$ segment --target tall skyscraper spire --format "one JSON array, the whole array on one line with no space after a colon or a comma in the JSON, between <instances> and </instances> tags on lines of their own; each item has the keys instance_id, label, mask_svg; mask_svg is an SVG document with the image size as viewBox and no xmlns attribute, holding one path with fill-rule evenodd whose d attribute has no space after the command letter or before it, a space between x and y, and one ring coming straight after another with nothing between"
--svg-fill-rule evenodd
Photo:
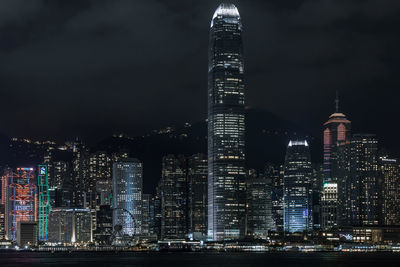
<instances>
[{"instance_id":1,"label":"tall skyscraper spire","mask_svg":"<svg viewBox=\"0 0 400 267\"><path fill-rule=\"evenodd\" d=\"M338 113L339 113L339 95L338 90L336 90L336 94L335 105L335 112Z\"/></svg>"},{"instance_id":2,"label":"tall skyscraper spire","mask_svg":"<svg viewBox=\"0 0 400 267\"><path fill-rule=\"evenodd\" d=\"M336 149L339 144L349 142L351 134L351 122L347 119L345 114L339 112L339 96L338 91L336 91L335 108L335 113L330 115L329 119L324 125L324 139L323 137L324 145L324 182L331 182L336 181L335 167L336 161Z\"/></svg>"},{"instance_id":3,"label":"tall skyscraper spire","mask_svg":"<svg viewBox=\"0 0 400 267\"><path fill-rule=\"evenodd\" d=\"M221 4L215 12L211 22L209 50L208 87L208 239L213 240L240 239L245 236L245 151L245 97L243 76L244 72L241 17L234 4Z\"/></svg>"}]
</instances>

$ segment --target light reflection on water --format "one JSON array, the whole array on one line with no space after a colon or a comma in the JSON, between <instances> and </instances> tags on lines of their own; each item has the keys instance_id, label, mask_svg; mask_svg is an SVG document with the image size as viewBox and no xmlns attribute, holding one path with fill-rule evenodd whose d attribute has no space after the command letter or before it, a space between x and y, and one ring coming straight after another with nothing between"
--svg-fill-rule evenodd
<instances>
[{"instance_id":1,"label":"light reflection on water","mask_svg":"<svg viewBox=\"0 0 400 267\"><path fill-rule=\"evenodd\" d=\"M267 266L290 267L300 266L315 267L321 266L325 267L342 266L361 266L365 267L380 266L386 267L395 266L400 266L400 254L388 253L338 253L334 252L324 253L298 253L294 252L266 253L203 253L199 252L193 253L131 253L97 252L50 253L36 252L0 252L0 266L20 266L24 265L35 266L127 266L174 266L178 267L182 266L189 267L206 266L204 267L223 266L235 267L238 266Z\"/></svg>"}]
</instances>

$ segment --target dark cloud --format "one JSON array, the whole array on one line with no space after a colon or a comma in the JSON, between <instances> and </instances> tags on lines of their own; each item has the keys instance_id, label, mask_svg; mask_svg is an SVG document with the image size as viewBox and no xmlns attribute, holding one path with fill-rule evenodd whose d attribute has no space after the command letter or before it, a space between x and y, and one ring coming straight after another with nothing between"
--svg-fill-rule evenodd
<instances>
[{"instance_id":1,"label":"dark cloud","mask_svg":"<svg viewBox=\"0 0 400 267\"><path fill-rule=\"evenodd\" d=\"M90 1L27 1L5 0L0 2L0 85L2 132L12 135L62 138L79 134L89 138L99 138L117 130L135 134L173 122L198 121L206 117L207 56L208 34L210 19L219 2L213 0L191 1L184 0ZM259 0L234 1L239 7L245 27L244 37L246 57L247 103L252 106L262 108L311 128L318 135L321 124L332 111L335 91L339 90L342 97L342 108L353 122L355 129L376 132L385 140L392 141L396 138L387 124L386 116L395 117L400 115L396 109L399 84L398 78L400 2L395 0L378 1L340 0L271 1Z\"/></svg>"}]
</instances>

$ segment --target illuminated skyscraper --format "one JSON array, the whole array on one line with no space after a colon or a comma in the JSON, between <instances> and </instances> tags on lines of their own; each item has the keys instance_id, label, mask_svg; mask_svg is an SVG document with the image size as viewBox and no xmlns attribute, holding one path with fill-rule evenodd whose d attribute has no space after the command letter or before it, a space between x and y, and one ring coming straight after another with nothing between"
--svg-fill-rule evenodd
<instances>
[{"instance_id":1,"label":"illuminated skyscraper","mask_svg":"<svg viewBox=\"0 0 400 267\"><path fill-rule=\"evenodd\" d=\"M208 203L207 199L208 177L208 171L207 156L203 154L197 154L188 158L188 174L189 196L188 200L189 212L189 232L192 236L193 239L198 240L204 239L207 235L207 222L208 224L207 215L207 207Z\"/></svg>"},{"instance_id":2,"label":"illuminated skyscraper","mask_svg":"<svg viewBox=\"0 0 400 267\"><path fill-rule=\"evenodd\" d=\"M382 207L383 219L383 225L400 225L400 163L397 159L393 159L382 157L379 161L379 165L383 181L382 193L383 199Z\"/></svg>"},{"instance_id":3,"label":"illuminated skyscraper","mask_svg":"<svg viewBox=\"0 0 400 267\"><path fill-rule=\"evenodd\" d=\"M338 225L337 216L338 193L338 187L337 183L324 183L322 191L321 204L321 216L322 228L328 230L337 226Z\"/></svg>"},{"instance_id":4,"label":"illuminated skyscraper","mask_svg":"<svg viewBox=\"0 0 400 267\"><path fill-rule=\"evenodd\" d=\"M48 233L48 219L50 212L51 208L50 203L49 186L48 179L48 170L47 165L38 165L38 177L39 199L39 213L38 217L39 221L38 228L39 241L47 241Z\"/></svg>"},{"instance_id":5,"label":"illuminated skyscraper","mask_svg":"<svg viewBox=\"0 0 400 267\"><path fill-rule=\"evenodd\" d=\"M310 153L307 141L290 141L286 152L284 172L284 223L284 231L289 233L307 231L311 231L313 223L312 218L312 170Z\"/></svg>"},{"instance_id":6,"label":"illuminated skyscraper","mask_svg":"<svg viewBox=\"0 0 400 267\"><path fill-rule=\"evenodd\" d=\"M336 102L336 112L331 115L328 120L324 125L324 135L323 133L324 151L323 165L324 175L324 182L337 182L337 174L335 174L337 165L336 161L337 157L337 148L338 144L348 142L351 138L351 123L346 117L343 113L339 113L339 101L337 97Z\"/></svg>"},{"instance_id":7,"label":"illuminated skyscraper","mask_svg":"<svg viewBox=\"0 0 400 267\"><path fill-rule=\"evenodd\" d=\"M255 238L260 239L267 239L269 231L273 230L274 226L272 215L271 188L272 181L270 177L265 177L263 173L258 174L255 170L249 170L248 178L246 179L247 187L247 219L248 225L247 234Z\"/></svg>"},{"instance_id":8,"label":"illuminated skyscraper","mask_svg":"<svg viewBox=\"0 0 400 267\"><path fill-rule=\"evenodd\" d=\"M283 173L284 173L283 169L283 165L279 166L274 165L270 163L268 163L265 168L265 176L267 179L271 179L271 197L272 209L273 231L283 232Z\"/></svg>"},{"instance_id":9,"label":"illuminated skyscraper","mask_svg":"<svg viewBox=\"0 0 400 267\"><path fill-rule=\"evenodd\" d=\"M165 156L162 161L161 195L161 239L183 239L187 237L187 178L186 159L182 156L175 157L174 155Z\"/></svg>"},{"instance_id":10,"label":"illuminated skyscraper","mask_svg":"<svg viewBox=\"0 0 400 267\"><path fill-rule=\"evenodd\" d=\"M142 204L143 164L138 159L119 159L121 160L113 164L113 228L117 225L122 226L122 234L130 236L141 234Z\"/></svg>"},{"instance_id":11,"label":"illuminated skyscraper","mask_svg":"<svg viewBox=\"0 0 400 267\"><path fill-rule=\"evenodd\" d=\"M10 170L6 172L5 176L6 194L5 198L6 210L6 232L9 240L17 240L18 222L22 221L25 222L37 222L38 208L38 195L36 182L34 168L17 168L15 172Z\"/></svg>"},{"instance_id":12,"label":"illuminated skyscraper","mask_svg":"<svg viewBox=\"0 0 400 267\"><path fill-rule=\"evenodd\" d=\"M341 226L354 226L377 225L382 223L381 210L382 206L381 197L381 176L378 170L378 142L374 134L354 134L350 143L339 146L339 173L339 218Z\"/></svg>"},{"instance_id":13,"label":"illuminated skyscraper","mask_svg":"<svg viewBox=\"0 0 400 267\"><path fill-rule=\"evenodd\" d=\"M1 204L0 205L0 241L5 239L6 238L5 223L5 205Z\"/></svg>"},{"instance_id":14,"label":"illuminated skyscraper","mask_svg":"<svg viewBox=\"0 0 400 267\"><path fill-rule=\"evenodd\" d=\"M245 237L245 200L246 196L245 187L245 108L245 97L243 76L244 72L242 35L243 29L240 14L234 4L221 4L215 12L211 22L209 49L208 87L208 210L208 239L213 240L237 239Z\"/></svg>"}]
</instances>

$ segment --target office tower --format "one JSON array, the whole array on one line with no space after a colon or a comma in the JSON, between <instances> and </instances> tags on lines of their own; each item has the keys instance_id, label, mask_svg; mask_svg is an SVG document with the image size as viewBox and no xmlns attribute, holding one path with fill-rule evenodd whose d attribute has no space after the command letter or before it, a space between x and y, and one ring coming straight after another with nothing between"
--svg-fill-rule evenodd
<instances>
[{"instance_id":1,"label":"office tower","mask_svg":"<svg viewBox=\"0 0 400 267\"><path fill-rule=\"evenodd\" d=\"M27 221L18 221L18 224L17 229L18 227L17 236L17 242L18 246L22 247L29 246L37 246L38 242L38 227L37 222Z\"/></svg>"},{"instance_id":2,"label":"office tower","mask_svg":"<svg viewBox=\"0 0 400 267\"><path fill-rule=\"evenodd\" d=\"M189 233L191 237L195 240L201 240L206 239L207 235L207 225L208 221L207 216L208 211L207 207L208 203L207 196L208 198L208 165L207 156L203 154L197 154L188 158L188 178L189 194L188 198L189 212Z\"/></svg>"},{"instance_id":3,"label":"office tower","mask_svg":"<svg viewBox=\"0 0 400 267\"><path fill-rule=\"evenodd\" d=\"M232 4L221 4L215 12L211 22L209 49L208 87L208 183L208 239L213 240L238 239L245 237L245 175L245 97L243 76L244 72L242 35L243 28L240 15L237 8Z\"/></svg>"},{"instance_id":4,"label":"office tower","mask_svg":"<svg viewBox=\"0 0 400 267\"><path fill-rule=\"evenodd\" d=\"M312 187L313 192L312 193L312 200L313 224L313 228L315 229L319 229L321 228L322 220L322 215L321 217L322 209L322 205L321 198L322 200L323 182L323 164L313 164Z\"/></svg>"},{"instance_id":5,"label":"office tower","mask_svg":"<svg viewBox=\"0 0 400 267\"><path fill-rule=\"evenodd\" d=\"M143 194L142 197L142 234L143 236L147 236L150 235L150 213L151 199L151 195L149 194Z\"/></svg>"},{"instance_id":6,"label":"office tower","mask_svg":"<svg viewBox=\"0 0 400 267\"><path fill-rule=\"evenodd\" d=\"M66 209L65 214L65 232L64 237L66 243L87 243L93 241L92 230L92 214L90 209L79 209L73 208L75 209Z\"/></svg>"},{"instance_id":7,"label":"office tower","mask_svg":"<svg viewBox=\"0 0 400 267\"><path fill-rule=\"evenodd\" d=\"M72 201L71 206L74 207L80 207L78 208L88 207L88 193L87 195L89 185L88 164L89 150L84 143L77 139L76 141L72 142L69 145L72 151L72 174L71 178L72 196Z\"/></svg>"},{"instance_id":8,"label":"office tower","mask_svg":"<svg viewBox=\"0 0 400 267\"><path fill-rule=\"evenodd\" d=\"M335 174L337 165L336 161L337 157L337 147L338 143L348 142L351 138L351 123L346 117L343 113L339 113L339 100L337 96L336 101L336 111L330 116L328 121L324 125L324 131L323 135L324 149L323 167L324 171L324 182L337 182L337 174Z\"/></svg>"},{"instance_id":9,"label":"office tower","mask_svg":"<svg viewBox=\"0 0 400 267\"><path fill-rule=\"evenodd\" d=\"M263 175L263 173L259 174L254 170L249 170L248 178L246 179L247 185L247 217L248 225L247 234L257 239L268 239L268 232L274 228L272 214L271 189L272 179Z\"/></svg>"},{"instance_id":10,"label":"office tower","mask_svg":"<svg viewBox=\"0 0 400 267\"><path fill-rule=\"evenodd\" d=\"M6 227L7 239L16 241L18 228L18 222L22 221L27 222L37 222L38 208L38 195L36 182L34 168L17 168L15 172L11 170L6 171L4 184L6 185L5 195L6 213Z\"/></svg>"},{"instance_id":11,"label":"office tower","mask_svg":"<svg viewBox=\"0 0 400 267\"><path fill-rule=\"evenodd\" d=\"M284 231L289 233L307 231L311 231L313 226L312 217L312 188L311 179L312 173L311 160L309 148L307 141L290 141L286 152L284 172Z\"/></svg>"},{"instance_id":12,"label":"office tower","mask_svg":"<svg viewBox=\"0 0 400 267\"><path fill-rule=\"evenodd\" d=\"M374 134L354 134L350 143L344 144L339 146L339 159L338 163L339 177L339 218L341 226L356 226L377 225L382 222L381 217L381 178L378 171L378 142Z\"/></svg>"},{"instance_id":13,"label":"office tower","mask_svg":"<svg viewBox=\"0 0 400 267\"><path fill-rule=\"evenodd\" d=\"M321 225L322 229L326 230L330 230L338 225L337 216L338 194L338 187L337 183L324 183L322 192L321 203Z\"/></svg>"},{"instance_id":14,"label":"office tower","mask_svg":"<svg viewBox=\"0 0 400 267\"><path fill-rule=\"evenodd\" d=\"M52 208L49 216L48 225L48 237L47 241L51 243L65 243L63 242L69 243L70 241L71 240L67 241L65 237L66 228L65 222L66 216L66 212L68 208Z\"/></svg>"},{"instance_id":15,"label":"office tower","mask_svg":"<svg viewBox=\"0 0 400 267\"><path fill-rule=\"evenodd\" d=\"M73 188L72 179L72 166L71 162L65 161L52 161L52 172L51 179L49 175L49 183L51 192L54 192L50 199L50 203L52 207L71 207L72 203Z\"/></svg>"},{"instance_id":16,"label":"office tower","mask_svg":"<svg viewBox=\"0 0 400 267\"><path fill-rule=\"evenodd\" d=\"M400 162L396 159L389 158L385 157L381 157L379 161L379 166L381 174L383 180L382 193L383 202L382 205L383 223L384 225L399 226L400 224Z\"/></svg>"},{"instance_id":17,"label":"office tower","mask_svg":"<svg viewBox=\"0 0 400 267\"><path fill-rule=\"evenodd\" d=\"M91 209L95 209L101 205L105 205L110 194L112 189L111 168L111 159L106 152L100 151L90 154L88 161L89 174L88 189L89 206ZM103 200L103 203L100 201Z\"/></svg>"},{"instance_id":18,"label":"office tower","mask_svg":"<svg viewBox=\"0 0 400 267\"><path fill-rule=\"evenodd\" d=\"M152 199L150 209L150 214L151 218L150 223L151 223L150 228L151 234L157 236L157 239L161 239L161 235L162 215L162 207L161 202L162 198L161 193L162 195L162 180L161 178L156 187L156 193L154 197Z\"/></svg>"},{"instance_id":19,"label":"office tower","mask_svg":"<svg viewBox=\"0 0 400 267\"><path fill-rule=\"evenodd\" d=\"M112 235L113 231L112 210L110 205L101 205L97 211L96 214L96 230L94 230L94 238L97 243L102 244L109 244L111 240L110 239Z\"/></svg>"},{"instance_id":20,"label":"office tower","mask_svg":"<svg viewBox=\"0 0 400 267\"><path fill-rule=\"evenodd\" d=\"M39 241L47 241L48 219L51 207L50 204L50 199L48 179L48 170L47 165L38 165L38 178L39 198L39 202L38 227Z\"/></svg>"},{"instance_id":21,"label":"office tower","mask_svg":"<svg viewBox=\"0 0 400 267\"><path fill-rule=\"evenodd\" d=\"M283 230L283 166L277 166L271 163L267 163L265 169L265 176L267 179L271 179L271 201L272 209L271 213L273 224L273 231L282 232Z\"/></svg>"},{"instance_id":22,"label":"office tower","mask_svg":"<svg viewBox=\"0 0 400 267\"><path fill-rule=\"evenodd\" d=\"M187 237L187 184L186 161L183 156L176 157L172 155L165 156L162 161L161 195L161 239L183 239Z\"/></svg>"},{"instance_id":23,"label":"office tower","mask_svg":"<svg viewBox=\"0 0 400 267\"><path fill-rule=\"evenodd\" d=\"M141 234L142 208L142 195L143 173L143 165L139 160L126 158L119 161L113 164L113 228L118 225L122 227L121 233L124 235L132 236Z\"/></svg>"},{"instance_id":24,"label":"office tower","mask_svg":"<svg viewBox=\"0 0 400 267\"><path fill-rule=\"evenodd\" d=\"M6 238L5 216L5 205L1 204L0 205L0 240L5 240Z\"/></svg>"}]
</instances>

